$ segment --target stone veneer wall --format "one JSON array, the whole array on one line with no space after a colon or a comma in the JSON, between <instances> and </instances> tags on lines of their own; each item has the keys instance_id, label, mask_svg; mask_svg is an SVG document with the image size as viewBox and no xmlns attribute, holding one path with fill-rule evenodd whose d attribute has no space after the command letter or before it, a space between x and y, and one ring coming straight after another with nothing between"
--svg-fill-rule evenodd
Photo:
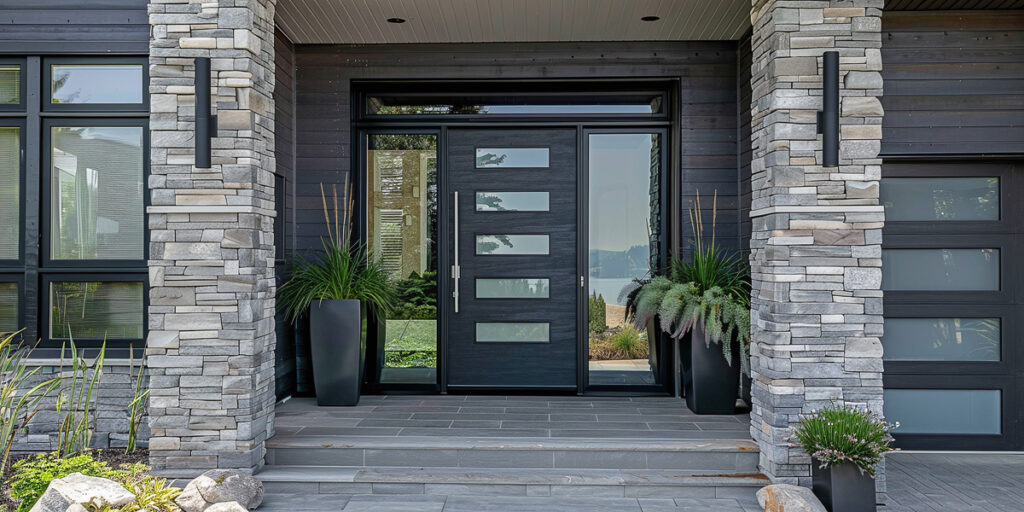
<instances>
[{"instance_id":1,"label":"stone veneer wall","mask_svg":"<svg viewBox=\"0 0 1024 512\"><path fill-rule=\"evenodd\" d=\"M809 485L811 458L799 448L790 447L791 427L800 415L834 402L862 405L880 415L882 411L882 346L881 235L885 215L877 199L882 160L878 158L882 133L881 22L883 0L752 0L752 206L751 262L753 283L752 312L752 368L754 380L751 434L761 447L761 470L774 480ZM821 55L828 50L840 51L841 117L840 167L822 168L820 138L816 133L816 112L822 108Z\"/></svg>"},{"instance_id":2,"label":"stone veneer wall","mask_svg":"<svg viewBox=\"0 0 1024 512\"><path fill-rule=\"evenodd\" d=\"M151 161L149 223L151 238L148 364L151 371L150 442L152 466L166 474L189 474L212 468L256 469L264 462L264 442L273 432L274 388L274 167L274 0L152 0L148 6L150 25ZM221 128L213 140L212 169L194 167L194 57L212 58L213 98Z\"/></svg>"}]
</instances>

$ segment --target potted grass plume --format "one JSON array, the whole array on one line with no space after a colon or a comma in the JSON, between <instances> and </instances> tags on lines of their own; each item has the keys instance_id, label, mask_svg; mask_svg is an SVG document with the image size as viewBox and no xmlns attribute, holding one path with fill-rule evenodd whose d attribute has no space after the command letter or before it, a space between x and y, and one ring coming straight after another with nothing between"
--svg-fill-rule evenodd
<instances>
[{"instance_id":1,"label":"potted grass plume","mask_svg":"<svg viewBox=\"0 0 1024 512\"><path fill-rule=\"evenodd\" d=\"M734 414L742 375L749 373L748 345L750 334L750 283L747 268L736 253L727 251L716 244L714 233L717 216L717 192L712 207L712 239L710 245L704 241L702 212L698 193L694 207L689 212L694 232L692 261L673 258L668 273L645 281L636 281L624 291L627 318L640 327L654 320L660 329L680 344L683 373L683 389L688 407L697 414Z\"/></svg>"},{"instance_id":2,"label":"potted grass plume","mask_svg":"<svg viewBox=\"0 0 1024 512\"><path fill-rule=\"evenodd\" d=\"M379 262L371 260L365 246L349 244L349 224L352 203L339 215L337 192L334 188L333 219L328 210L328 202L321 184L324 217L327 224L328 238L322 241L323 248L313 260L297 257L288 281L281 286L278 295L278 305L292 322L309 312L310 338L315 390L318 404L322 406L349 406L358 404L363 375L366 346L366 328L368 316L385 315L393 309L397 301L395 288Z\"/></svg>"},{"instance_id":3,"label":"potted grass plume","mask_svg":"<svg viewBox=\"0 0 1024 512\"><path fill-rule=\"evenodd\" d=\"M812 467L812 490L829 512L868 512L876 510L875 482L874 477L876 467L885 453L893 450L890 445L892 438L890 433L898 424L891 425L873 415L868 411L844 405L826 407L802 418L794 431L794 437L798 443L814 460Z\"/></svg>"}]
</instances>

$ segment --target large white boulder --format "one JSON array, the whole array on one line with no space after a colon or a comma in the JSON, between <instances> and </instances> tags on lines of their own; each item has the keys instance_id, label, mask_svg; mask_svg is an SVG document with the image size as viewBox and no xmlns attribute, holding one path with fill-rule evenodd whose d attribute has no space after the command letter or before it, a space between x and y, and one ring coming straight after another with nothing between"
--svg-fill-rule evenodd
<instances>
[{"instance_id":1,"label":"large white boulder","mask_svg":"<svg viewBox=\"0 0 1024 512\"><path fill-rule=\"evenodd\" d=\"M208 507L205 512L248 512L246 508L241 505L237 502L224 502L214 504Z\"/></svg>"},{"instance_id":2,"label":"large white boulder","mask_svg":"<svg viewBox=\"0 0 1024 512\"><path fill-rule=\"evenodd\" d=\"M214 504L235 502L246 509L254 510L262 503L264 490L261 482L252 476L229 470L211 470L204 473L190 482L179 496L175 499L175 503L185 512L206 512ZM219 512L227 512L225 509ZM218 512L215 508L213 512Z\"/></svg>"},{"instance_id":3,"label":"large white boulder","mask_svg":"<svg viewBox=\"0 0 1024 512\"><path fill-rule=\"evenodd\" d=\"M107 479L87 476L77 472L62 478L52 480L44 493L34 505L29 512L65 512L70 509L77 510L76 504L92 504L98 507L106 506L117 507L129 504L135 501L136 497L120 484Z\"/></svg>"},{"instance_id":4,"label":"large white boulder","mask_svg":"<svg viewBox=\"0 0 1024 512\"><path fill-rule=\"evenodd\" d=\"M759 504L764 508L765 512L828 512L809 488L786 484L774 484L759 489L756 494Z\"/></svg>"}]
</instances>

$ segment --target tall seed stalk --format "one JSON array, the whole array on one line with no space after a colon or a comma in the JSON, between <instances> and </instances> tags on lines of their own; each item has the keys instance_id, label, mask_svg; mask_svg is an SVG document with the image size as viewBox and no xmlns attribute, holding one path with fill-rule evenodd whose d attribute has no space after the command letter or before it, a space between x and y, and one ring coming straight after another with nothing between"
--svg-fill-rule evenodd
<instances>
[{"instance_id":1,"label":"tall seed stalk","mask_svg":"<svg viewBox=\"0 0 1024 512\"><path fill-rule=\"evenodd\" d=\"M30 371L25 363L34 348L16 344L20 331L8 335L0 341L0 453L0 475L5 473L14 441L17 434L25 429L39 410L41 400L48 396L59 386L60 380L56 378L47 379L33 386L30 383L41 367L37 366Z\"/></svg>"},{"instance_id":2,"label":"tall seed stalk","mask_svg":"<svg viewBox=\"0 0 1024 512\"><path fill-rule=\"evenodd\" d=\"M145 362L143 358L140 362L133 388L133 399L129 406L129 417L127 442L125 452L131 453L137 450L137 432L146 409L146 403L150 393L149 389L142 390L145 367ZM134 367L134 351L131 351L132 355L130 359L129 377L131 377Z\"/></svg>"},{"instance_id":3,"label":"tall seed stalk","mask_svg":"<svg viewBox=\"0 0 1024 512\"><path fill-rule=\"evenodd\" d=\"M72 338L61 350L61 373L64 383L57 398L56 410L59 421L57 454L62 458L79 453L89 448L92 437L95 431L94 418L97 397L95 393L101 381L105 354L106 341L102 346L92 365L87 362L84 356L79 356L79 352ZM70 351L71 375L64 376L65 356ZM92 369L91 378L88 372Z\"/></svg>"}]
</instances>

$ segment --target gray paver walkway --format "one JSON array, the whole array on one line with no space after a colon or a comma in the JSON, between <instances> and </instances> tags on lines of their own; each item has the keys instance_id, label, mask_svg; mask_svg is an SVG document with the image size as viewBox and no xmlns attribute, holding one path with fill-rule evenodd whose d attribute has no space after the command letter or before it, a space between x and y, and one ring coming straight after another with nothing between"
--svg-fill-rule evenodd
<instances>
[{"instance_id":1,"label":"gray paver walkway","mask_svg":"<svg viewBox=\"0 0 1024 512\"><path fill-rule=\"evenodd\" d=\"M886 506L879 508L880 512L1024 512L1024 453L930 453L896 452L886 456L886 472L888 501Z\"/></svg>"},{"instance_id":2,"label":"gray paver walkway","mask_svg":"<svg viewBox=\"0 0 1024 512\"><path fill-rule=\"evenodd\" d=\"M591 512L760 512L760 508L748 503L746 508L734 499L678 498L673 499L641 498L580 498L469 496L388 495L344 495L272 494L266 496L260 512L340 511L345 512Z\"/></svg>"}]
</instances>

